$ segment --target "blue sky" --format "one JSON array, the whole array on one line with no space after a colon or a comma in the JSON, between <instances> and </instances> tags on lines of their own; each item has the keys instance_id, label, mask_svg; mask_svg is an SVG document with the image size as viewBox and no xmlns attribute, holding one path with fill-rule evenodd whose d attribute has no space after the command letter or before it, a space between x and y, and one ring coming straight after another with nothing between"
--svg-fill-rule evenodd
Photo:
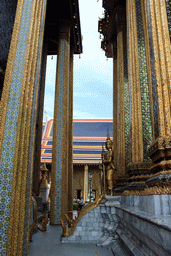
<instances>
[{"instance_id":1,"label":"blue sky","mask_svg":"<svg viewBox=\"0 0 171 256\"><path fill-rule=\"evenodd\" d=\"M101 48L101 39L99 39L98 24L98 19L103 17L104 10L102 7L102 0L96 1L98 0L79 0L80 17L81 27L81 33L83 37L83 53L80 55L74 55L74 77L73 114L74 118L113 118L113 70L113 58L106 59L105 53ZM56 66L57 56L47 56L47 66L45 88L45 100L44 107L48 115L48 118L53 118L55 88ZM46 119L44 113L44 121Z\"/></svg>"}]
</instances>

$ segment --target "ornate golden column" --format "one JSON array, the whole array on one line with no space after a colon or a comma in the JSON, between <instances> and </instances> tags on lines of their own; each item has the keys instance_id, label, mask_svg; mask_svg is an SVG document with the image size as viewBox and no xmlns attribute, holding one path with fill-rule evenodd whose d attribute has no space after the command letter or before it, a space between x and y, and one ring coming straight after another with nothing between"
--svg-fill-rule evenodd
<instances>
[{"instance_id":1,"label":"ornate golden column","mask_svg":"<svg viewBox=\"0 0 171 256\"><path fill-rule=\"evenodd\" d=\"M116 41L113 42L113 135L114 153L114 163L117 171L117 96L118 92L117 81L117 39L116 37Z\"/></svg>"},{"instance_id":2,"label":"ornate golden column","mask_svg":"<svg viewBox=\"0 0 171 256\"><path fill-rule=\"evenodd\" d=\"M60 216L64 221L65 217L65 214L68 214L68 142L69 104L69 84L70 62L70 28L68 24L60 28L59 35L58 48L57 75L56 79L55 100L54 118L53 133L52 163L52 168L51 199L51 207L50 211L51 215L51 219L50 220L51 224L60 224Z\"/></svg>"},{"instance_id":3,"label":"ornate golden column","mask_svg":"<svg viewBox=\"0 0 171 256\"><path fill-rule=\"evenodd\" d=\"M3 255L28 255L30 218L31 200L32 186L33 157L35 137L38 94L39 90L40 69L42 54L42 47L44 32L44 28L46 8L46 1L42 0L18 0L13 31L5 76L4 85L0 109L0 115L1 119L0 124L0 139L1 137L0 149L1 161L0 166L1 180L3 184L3 193L1 193L1 201L3 208L1 212L1 217L3 220L2 231L0 237L2 244L1 251Z\"/></svg>"},{"instance_id":4,"label":"ornate golden column","mask_svg":"<svg viewBox=\"0 0 171 256\"><path fill-rule=\"evenodd\" d=\"M72 219L72 213L71 213L73 209L73 60L74 56L73 55L73 50L71 46L70 53L70 65L69 84L69 124L68 143L68 210L70 219Z\"/></svg>"},{"instance_id":5,"label":"ornate golden column","mask_svg":"<svg viewBox=\"0 0 171 256\"><path fill-rule=\"evenodd\" d=\"M131 94L131 101L130 103L131 107L130 124L132 129L131 130L131 159L130 159L132 163L137 162L143 162L143 149L142 126L142 116L141 107L140 86L139 63L138 52L137 29L135 2L134 0L128 0L127 7L127 16L128 44L128 48L129 56L128 54L129 78L129 83Z\"/></svg>"},{"instance_id":6,"label":"ornate golden column","mask_svg":"<svg viewBox=\"0 0 171 256\"><path fill-rule=\"evenodd\" d=\"M127 185L126 169L129 159L129 102L128 76L127 65L127 50L126 27L126 10L124 6L121 6L116 8L117 37L114 45L118 44L117 45L117 50L114 46L113 52L114 56L114 96L113 94L114 102L114 119L113 123L114 139L114 157L115 165L117 169L116 182L116 188L114 189L114 193L121 193L123 187Z\"/></svg>"},{"instance_id":7,"label":"ornate golden column","mask_svg":"<svg viewBox=\"0 0 171 256\"><path fill-rule=\"evenodd\" d=\"M117 22L117 175L122 177L125 173L125 125L124 118L125 120L124 111L124 65L123 44L123 33L125 33L125 18L123 14L123 10L117 10L118 17Z\"/></svg>"},{"instance_id":8,"label":"ornate golden column","mask_svg":"<svg viewBox=\"0 0 171 256\"><path fill-rule=\"evenodd\" d=\"M167 186L169 185L170 190L170 178L168 178L168 173L170 173L171 165L170 161L171 155L171 93L171 63L170 42L168 25L166 9L166 5L164 0L158 1L160 0L145 0L147 11L150 47L151 63L153 75L153 93L155 126L155 139L151 143L149 149L149 155L155 165L150 168L150 172L154 176L146 182L149 187L159 186L158 193L167 193Z\"/></svg>"},{"instance_id":9,"label":"ornate golden column","mask_svg":"<svg viewBox=\"0 0 171 256\"><path fill-rule=\"evenodd\" d=\"M128 167L129 181L130 182L129 189L141 189L147 186L144 181L148 178L146 174L148 173L148 169L152 164L148 156L148 144L153 137L153 132L152 127L154 127L154 120L151 109L151 106L153 106L152 93L152 81L151 72L149 72L150 63L149 62L149 48L146 29L147 30L146 24L147 20L146 20L144 11L143 1L139 0L128 0L126 4L127 20L127 29L128 51L128 77L129 81L130 101L130 158ZM128 186L125 188L128 189Z\"/></svg>"}]
</instances>

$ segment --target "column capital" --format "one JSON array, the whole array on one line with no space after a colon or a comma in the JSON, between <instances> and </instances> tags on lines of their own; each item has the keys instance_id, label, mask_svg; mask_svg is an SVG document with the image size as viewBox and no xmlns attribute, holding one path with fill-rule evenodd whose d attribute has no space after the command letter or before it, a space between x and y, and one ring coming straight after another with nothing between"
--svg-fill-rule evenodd
<instances>
[{"instance_id":1,"label":"column capital","mask_svg":"<svg viewBox=\"0 0 171 256\"><path fill-rule=\"evenodd\" d=\"M68 41L70 40L70 26L66 24L65 24L61 26L59 30L59 39L64 39Z\"/></svg>"},{"instance_id":2,"label":"column capital","mask_svg":"<svg viewBox=\"0 0 171 256\"><path fill-rule=\"evenodd\" d=\"M126 8L122 7L123 8L119 7L117 10L117 15L116 19L117 27L117 33L126 29Z\"/></svg>"}]
</instances>

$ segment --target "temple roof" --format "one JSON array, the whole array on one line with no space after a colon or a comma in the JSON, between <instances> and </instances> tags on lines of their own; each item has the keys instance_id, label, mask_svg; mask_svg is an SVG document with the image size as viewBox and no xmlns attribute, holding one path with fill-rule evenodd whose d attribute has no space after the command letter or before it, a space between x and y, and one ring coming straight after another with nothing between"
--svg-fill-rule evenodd
<instances>
[{"instance_id":1,"label":"temple roof","mask_svg":"<svg viewBox=\"0 0 171 256\"><path fill-rule=\"evenodd\" d=\"M101 43L101 47L105 52L106 57L111 58L113 58L113 46L115 46L117 39L117 29L120 16L124 16L126 19L126 14L125 10L126 2L125 0L103 0L103 1L102 5L105 10L104 14L105 14L104 18L103 19L99 19L98 26L98 32L100 32L104 37Z\"/></svg>"},{"instance_id":2,"label":"temple roof","mask_svg":"<svg viewBox=\"0 0 171 256\"><path fill-rule=\"evenodd\" d=\"M101 163L102 143L106 143L107 131L107 127L109 130L110 137L113 133L113 119L74 119L73 122L73 164L97 164ZM52 150L53 122L53 118L47 122L43 124L43 132L41 150L41 162L45 162L50 163L52 162Z\"/></svg>"}]
</instances>

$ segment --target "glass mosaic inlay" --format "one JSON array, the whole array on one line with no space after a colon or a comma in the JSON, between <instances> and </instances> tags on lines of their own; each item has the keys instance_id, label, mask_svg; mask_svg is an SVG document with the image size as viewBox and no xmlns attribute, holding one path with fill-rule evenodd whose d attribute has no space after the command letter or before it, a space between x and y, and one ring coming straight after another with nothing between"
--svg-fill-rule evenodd
<instances>
[{"instance_id":1,"label":"glass mosaic inlay","mask_svg":"<svg viewBox=\"0 0 171 256\"><path fill-rule=\"evenodd\" d=\"M28 230L29 228L30 223L29 222L29 213L30 199L31 187L32 179L31 181L32 176L31 174L32 168L31 170L31 165L33 161L32 154L33 144L34 124L35 110L36 110L34 106L32 109L31 132L30 144L29 161L28 173L27 186L27 200L26 204L25 221L24 240L23 249L23 253L27 253L27 241L29 234ZM37 93L37 89L38 85L40 88L40 81L39 70L41 66L40 62L41 60L42 49L44 30L44 20L45 4L46 0L44 0L43 4L41 21L40 30L39 40L38 55L37 59L36 76L34 89L33 102L33 106L37 105L36 104L36 98L38 92L39 94L39 89ZM39 82L38 80L39 78Z\"/></svg>"},{"instance_id":2,"label":"glass mosaic inlay","mask_svg":"<svg viewBox=\"0 0 171 256\"><path fill-rule=\"evenodd\" d=\"M55 223L60 223L61 209L61 181L62 175L61 177L62 165L62 138L63 118L63 100L64 80L64 67L65 47L65 40L63 39L61 39L61 46L60 61L60 68L59 75L60 73L59 84L58 104L58 114L57 133L57 140L56 167L56 175L55 194Z\"/></svg>"},{"instance_id":3,"label":"glass mosaic inlay","mask_svg":"<svg viewBox=\"0 0 171 256\"><path fill-rule=\"evenodd\" d=\"M10 209L11 194L12 190L13 166L15 149L16 133L20 102L20 97L22 85L23 73L25 62L25 57L30 24L33 0L25 0L24 3L23 8L20 28L14 64L11 84L9 97L5 127L2 150L0 168L0 188L1 192L0 201L0 248L2 255L6 255L6 247L8 227L9 223Z\"/></svg>"},{"instance_id":4,"label":"glass mosaic inlay","mask_svg":"<svg viewBox=\"0 0 171 256\"><path fill-rule=\"evenodd\" d=\"M123 36L123 41L124 59L124 105L125 123L125 161L126 169L129 162L129 149L130 139L129 132L130 128L129 121L129 102L129 91L128 78L128 74L127 57L127 47L126 32Z\"/></svg>"},{"instance_id":5,"label":"glass mosaic inlay","mask_svg":"<svg viewBox=\"0 0 171 256\"><path fill-rule=\"evenodd\" d=\"M153 48L152 35L151 24L150 11L149 0L147 0L147 12L148 24L149 40L150 52L151 64L152 82L152 86L153 100L153 104L154 122L154 135L156 139L159 135L158 120L157 101L157 95L156 82L155 65L154 55Z\"/></svg>"},{"instance_id":6,"label":"glass mosaic inlay","mask_svg":"<svg viewBox=\"0 0 171 256\"><path fill-rule=\"evenodd\" d=\"M141 100L142 115L142 119L143 139L143 149L144 161L150 161L150 159L148 156L148 147L150 143L152 140L152 126L151 109L149 93L148 77L147 68L146 55L145 48L145 44L143 26L142 13L141 4L140 0L136 0L136 8L137 26L138 46L139 63L140 79Z\"/></svg>"}]
</instances>

